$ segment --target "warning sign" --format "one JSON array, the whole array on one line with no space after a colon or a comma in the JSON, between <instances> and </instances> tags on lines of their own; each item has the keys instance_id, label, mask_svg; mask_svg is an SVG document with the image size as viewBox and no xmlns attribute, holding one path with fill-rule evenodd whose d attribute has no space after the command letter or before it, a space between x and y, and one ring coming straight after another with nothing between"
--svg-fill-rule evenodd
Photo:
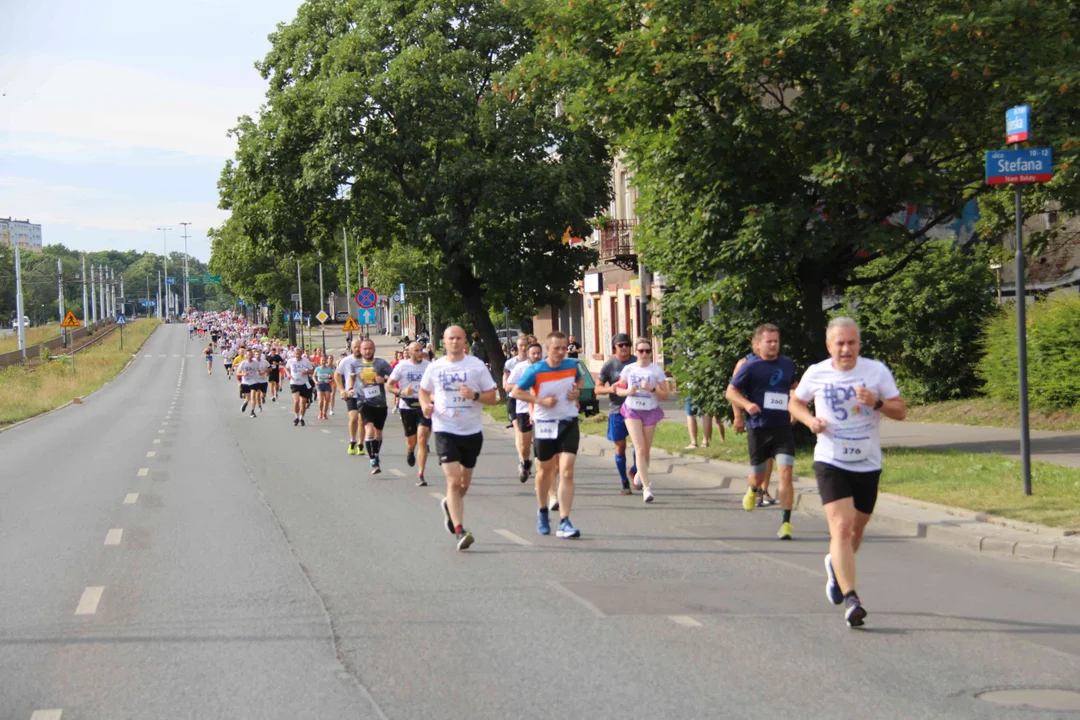
<instances>
[{"instance_id":1,"label":"warning sign","mask_svg":"<svg viewBox=\"0 0 1080 720\"><path fill-rule=\"evenodd\" d=\"M64 328L76 328L81 327L81 324L72 311L68 311L61 325Z\"/></svg>"},{"instance_id":2,"label":"warning sign","mask_svg":"<svg viewBox=\"0 0 1080 720\"><path fill-rule=\"evenodd\" d=\"M358 331L359 327L355 319L350 315L346 321L343 327L343 332L349 332Z\"/></svg>"}]
</instances>

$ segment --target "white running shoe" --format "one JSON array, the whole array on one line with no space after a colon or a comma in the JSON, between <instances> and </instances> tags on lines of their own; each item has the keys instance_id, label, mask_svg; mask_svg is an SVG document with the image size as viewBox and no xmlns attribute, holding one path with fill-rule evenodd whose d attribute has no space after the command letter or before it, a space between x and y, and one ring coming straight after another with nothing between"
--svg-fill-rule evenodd
<instances>
[{"instance_id":1,"label":"white running shoe","mask_svg":"<svg viewBox=\"0 0 1080 720\"><path fill-rule=\"evenodd\" d=\"M643 498L645 503L650 503L654 501L654 496L650 488L645 488L643 491Z\"/></svg>"}]
</instances>

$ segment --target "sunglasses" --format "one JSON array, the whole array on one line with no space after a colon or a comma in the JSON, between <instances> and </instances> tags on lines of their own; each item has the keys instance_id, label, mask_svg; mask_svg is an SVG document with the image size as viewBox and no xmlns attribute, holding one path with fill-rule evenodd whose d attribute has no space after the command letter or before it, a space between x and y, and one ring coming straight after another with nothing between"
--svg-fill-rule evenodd
<instances>
[{"instance_id":1,"label":"sunglasses","mask_svg":"<svg viewBox=\"0 0 1080 720\"><path fill-rule=\"evenodd\" d=\"M636 352L640 354L644 353L645 354L651 354L653 349L649 348L638 348L637 347Z\"/></svg>"},{"instance_id":2,"label":"sunglasses","mask_svg":"<svg viewBox=\"0 0 1080 720\"><path fill-rule=\"evenodd\" d=\"M630 347L630 343L617 343L615 347L619 348Z\"/></svg>"}]
</instances>

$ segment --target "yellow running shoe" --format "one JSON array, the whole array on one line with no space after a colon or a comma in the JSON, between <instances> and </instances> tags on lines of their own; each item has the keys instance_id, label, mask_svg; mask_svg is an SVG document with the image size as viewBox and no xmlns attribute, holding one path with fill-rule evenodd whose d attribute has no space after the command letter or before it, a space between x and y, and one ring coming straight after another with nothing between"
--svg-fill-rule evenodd
<instances>
[{"instance_id":1,"label":"yellow running shoe","mask_svg":"<svg viewBox=\"0 0 1080 720\"><path fill-rule=\"evenodd\" d=\"M755 509L757 493L756 488L748 488L743 499L743 506L746 511L750 512Z\"/></svg>"},{"instance_id":2,"label":"yellow running shoe","mask_svg":"<svg viewBox=\"0 0 1080 720\"><path fill-rule=\"evenodd\" d=\"M777 537L782 540L789 540L793 539L793 525L789 522L783 522L777 534Z\"/></svg>"},{"instance_id":3,"label":"yellow running shoe","mask_svg":"<svg viewBox=\"0 0 1080 720\"><path fill-rule=\"evenodd\" d=\"M347 454L351 456L356 455L356 447L354 444L350 443L347 450Z\"/></svg>"}]
</instances>

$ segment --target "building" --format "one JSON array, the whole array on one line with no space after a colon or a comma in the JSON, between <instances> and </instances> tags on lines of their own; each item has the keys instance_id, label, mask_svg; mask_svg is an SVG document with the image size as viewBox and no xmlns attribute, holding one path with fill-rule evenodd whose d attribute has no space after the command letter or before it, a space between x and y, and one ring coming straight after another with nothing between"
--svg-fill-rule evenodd
<instances>
[{"instance_id":1,"label":"building","mask_svg":"<svg viewBox=\"0 0 1080 720\"><path fill-rule=\"evenodd\" d=\"M16 242L21 250L29 250L37 252L42 251L42 238L41 225L30 223L29 220L21 221L10 218L0 218L0 244L13 247Z\"/></svg>"}]
</instances>

